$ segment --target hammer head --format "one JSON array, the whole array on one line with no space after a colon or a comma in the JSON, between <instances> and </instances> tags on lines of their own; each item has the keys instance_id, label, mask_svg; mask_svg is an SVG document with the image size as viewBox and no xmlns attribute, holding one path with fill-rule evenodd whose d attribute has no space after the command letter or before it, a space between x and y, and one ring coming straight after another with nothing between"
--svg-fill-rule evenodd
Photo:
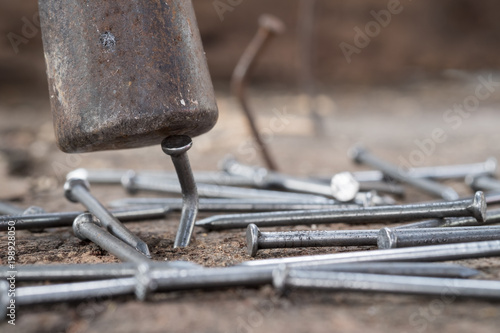
<instances>
[{"instance_id":1,"label":"hammer head","mask_svg":"<svg viewBox=\"0 0 500 333\"><path fill-rule=\"evenodd\" d=\"M179 135L197 136L208 131L215 125L218 115L213 89L191 1L178 0L166 1L128 1L66 0L63 7L58 0L40 0L39 5L53 119L58 145L64 152L82 152L140 147L160 143L166 136Z\"/></svg>"}]
</instances>

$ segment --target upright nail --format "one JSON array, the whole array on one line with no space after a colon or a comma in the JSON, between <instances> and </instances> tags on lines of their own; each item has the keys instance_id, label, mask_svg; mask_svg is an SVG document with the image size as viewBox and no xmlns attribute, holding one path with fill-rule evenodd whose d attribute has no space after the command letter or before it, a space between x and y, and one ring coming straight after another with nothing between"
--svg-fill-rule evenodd
<instances>
[{"instance_id":1,"label":"upright nail","mask_svg":"<svg viewBox=\"0 0 500 333\"><path fill-rule=\"evenodd\" d=\"M181 247L185 247L189 245L194 227L198 209L198 194L196 185L191 168L187 154L192 145L192 141L190 137L185 135L178 135L168 137L162 141L161 146L164 153L170 156L176 170L181 188L183 197L183 206L178 230L174 244L174 248Z\"/></svg>"}]
</instances>

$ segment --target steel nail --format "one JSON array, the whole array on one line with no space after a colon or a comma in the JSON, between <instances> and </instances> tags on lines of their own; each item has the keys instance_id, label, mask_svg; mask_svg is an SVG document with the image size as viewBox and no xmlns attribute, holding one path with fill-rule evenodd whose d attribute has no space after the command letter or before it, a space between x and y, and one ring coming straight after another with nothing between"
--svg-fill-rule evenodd
<instances>
[{"instance_id":1,"label":"steel nail","mask_svg":"<svg viewBox=\"0 0 500 333\"><path fill-rule=\"evenodd\" d=\"M65 302L94 298L106 298L111 296L128 295L134 293L136 286L136 278L134 277L101 280L93 281L77 282L36 286L26 286L16 288L15 302L17 306L32 305L42 303Z\"/></svg>"},{"instance_id":2,"label":"steel nail","mask_svg":"<svg viewBox=\"0 0 500 333\"><path fill-rule=\"evenodd\" d=\"M331 200L324 203L301 201L291 202L293 201L267 201L255 199L229 199L207 198L199 198L199 211L213 212L234 211L268 211L291 210L318 209L339 207L338 202ZM165 206L174 211L182 209L182 200L175 198L126 198L113 201L108 204L112 207L118 207L134 205L147 206ZM357 205L342 205L342 207L353 207Z\"/></svg>"},{"instance_id":3,"label":"steel nail","mask_svg":"<svg viewBox=\"0 0 500 333\"><path fill-rule=\"evenodd\" d=\"M87 213L79 215L73 222L73 231L75 235L82 240L89 240L114 255L121 260L130 262L139 263L149 261L148 257L137 251L132 247L127 244L100 227L100 220L95 219L93 215Z\"/></svg>"},{"instance_id":4,"label":"steel nail","mask_svg":"<svg viewBox=\"0 0 500 333\"><path fill-rule=\"evenodd\" d=\"M376 274L395 275L420 276L446 277L469 278L480 274L481 273L477 270L455 264L430 263L416 262L407 263L403 262L363 262L359 263L349 263L315 266L314 271L328 271L360 273Z\"/></svg>"},{"instance_id":5,"label":"steel nail","mask_svg":"<svg viewBox=\"0 0 500 333\"><path fill-rule=\"evenodd\" d=\"M319 182L290 176L260 167L255 167L242 164L232 157L228 157L223 162L222 166L225 171L234 176L238 176L245 177L253 181L253 186L260 188L265 188L278 187L278 188L290 191L318 195L329 197L334 197L338 200L344 202L352 200L358 192L357 189L348 193L349 197L346 197L346 188L341 191L334 187L325 185ZM341 184L345 187L351 184Z\"/></svg>"},{"instance_id":6,"label":"steel nail","mask_svg":"<svg viewBox=\"0 0 500 333\"><path fill-rule=\"evenodd\" d=\"M438 180L439 179L462 179L469 175L487 175L494 176L497 168L497 161L494 157L490 157L484 162L468 164L458 165L433 166L429 167L417 167L413 168L408 171L409 175L414 178L425 178ZM353 172L354 177L360 182L371 181L380 181L386 178L383 172L376 170L365 171Z\"/></svg>"},{"instance_id":7,"label":"steel nail","mask_svg":"<svg viewBox=\"0 0 500 333\"><path fill-rule=\"evenodd\" d=\"M254 257L259 249L289 248L300 247L318 247L341 246L369 246L377 244L378 230L332 230L310 231L265 232L261 232L255 224L249 224L246 233L247 250L250 256Z\"/></svg>"},{"instance_id":8,"label":"steel nail","mask_svg":"<svg viewBox=\"0 0 500 333\"><path fill-rule=\"evenodd\" d=\"M59 227L72 226L74 219L79 215L86 213L83 211L75 211L73 212L68 212L50 213L27 215L0 217L0 231L4 231L8 230L9 223L14 222L17 230L27 230L48 228ZM151 206L132 208L125 208L110 210L109 212L121 222L135 222L143 220L163 219L170 211L169 207L159 205L155 206Z\"/></svg>"},{"instance_id":9,"label":"steel nail","mask_svg":"<svg viewBox=\"0 0 500 333\"><path fill-rule=\"evenodd\" d=\"M173 163L178 176L183 198L183 206L178 230L174 244L174 248L188 246L190 242L198 210L198 194L196 185L188 158L187 151L192 147L192 141L190 137L185 135L178 135L168 137L162 141L161 145L163 152L171 157Z\"/></svg>"},{"instance_id":10,"label":"steel nail","mask_svg":"<svg viewBox=\"0 0 500 333\"><path fill-rule=\"evenodd\" d=\"M427 277L419 277L358 273L290 270L285 266L276 270L273 275L273 284L275 288L282 292L291 289L309 289L325 291L347 291L377 292L430 295L441 296L449 294L450 297L468 297L492 299L500 299L500 281L458 279Z\"/></svg>"},{"instance_id":11,"label":"steel nail","mask_svg":"<svg viewBox=\"0 0 500 333\"><path fill-rule=\"evenodd\" d=\"M477 191L472 200L463 200L422 204L369 207L361 208L339 209L304 210L275 212L218 215L197 221L196 225L209 230L216 230L240 228L245 228L252 223L260 227L283 226L334 223L358 223L381 222L393 222L431 218L473 216L479 221L484 221L486 213L486 206L483 193Z\"/></svg>"},{"instance_id":12,"label":"steel nail","mask_svg":"<svg viewBox=\"0 0 500 333\"><path fill-rule=\"evenodd\" d=\"M150 253L146 243L132 233L101 204L89 191L90 185L86 180L78 178L71 178L66 181L64 186L66 198L73 202L79 202L84 205L87 209L99 219L101 224L112 234L148 257L150 257Z\"/></svg>"},{"instance_id":13,"label":"steel nail","mask_svg":"<svg viewBox=\"0 0 500 333\"><path fill-rule=\"evenodd\" d=\"M500 191L500 181L491 177L492 176L480 175L478 176L470 175L465 178L466 185L467 184L471 188L475 190L494 191Z\"/></svg>"},{"instance_id":14,"label":"steel nail","mask_svg":"<svg viewBox=\"0 0 500 333\"><path fill-rule=\"evenodd\" d=\"M0 215L21 215L24 211L23 209L16 206L10 204L6 202L0 201Z\"/></svg>"},{"instance_id":15,"label":"steel nail","mask_svg":"<svg viewBox=\"0 0 500 333\"><path fill-rule=\"evenodd\" d=\"M480 226L478 227L454 227L453 229L445 228L430 228L408 229L397 229L385 228L381 229L378 235L377 244L380 249L396 248L418 246L426 246L440 244L462 243L483 241L500 239L500 226Z\"/></svg>"},{"instance_id":16,"label":"steel nail","mask_svg":"<svg viewBox=\"0 0 500 333\"><path fill-rule=\"evenodd\" d=\"M123 262L119 263L114 263L74 264L61 264L39 265L18 265L16 268L16 281L77 281L96 280L135 276L137 269L137 264L132 262ZM148 263L154 269L202 269L203 267L195 263L184 261L163 261L161 262L153 261ZM9 278L11 269L7 266L0 266L0 279Z\"/></svg>"},{"instance_id":17,"label":"steel nail","mask_svg":"<svg viewBox=\"0 0 500 333\"><path fill-rule=\"evenodd\" d=\"M443 185L434 181L423 178L413 178L410 173L401 168L382 160L360 147L354 147L349 152L352 158L358 163L366 164L378 169L391 178L396 180L413 186L428 193L442 198L446 200L455 200L459 198L459 195L452 188Z\"/></svg>"},{"instance_id":18,"label":"steel nail","mask_svg":"<svg viewBox=\"0 0 500 333\"><path fill-rule=\"evenodd\" d=\"M143 300L149 292L157 290L162 291L170 291L196 289L203 289L226 288L240 286L258 286L272 283L274 267L255 267L235 266L223 268L212 268L162 267L162 263L149 262L136 265L134 277L125 277L95 281L70 283L16 288L16 305L28 305L40 303L72 301L96 297L124 295L135 293L138 298ZM425 276L450 276L469 277L477 274L479 272L457 265L443 265L414 263L411 268L408 264L401 263L361 264L356 263L316 267L322 270L350 272L375 272L379 274L387 274L391 271L403 274L415 274ZM9 300L7 296L8 285L7 281L0 281L1 304L6 306L1 308L5 310ZM125 274L130 274L129 269L125 269Z\"/></svg>"},{"instance_id":19,"label":"steel nail","mask_svg":"<svg viewBox=\"0 0 500 333\"><path fill-rule=\"evenodd\" d=\"M308 194L274 191L239 187L197 183L198 194L203 197L222 198L231 198L268 200L295 201L313 201L321 203L331 202L331 199L319 196ZM139 175L130 174L123 178L123 185L129 192L134 193L142 190L160 192L165 193L178 194L182 192L178 182L174 180L170 180L164 179L158 182L158 179L142 177Z\"/></svg>"},{"instance_id":20,"label":"steel nail","mask_svg":"<svg viewBox=\"0 0 500 333\"><path fill-rule=\"evenodd\" d=\"M255 60L262 51L264 47L272 36L283 32L285 28L284 24L277 18L270 15L266 14L259 17L259 28L255 36L245 50L237 64L232 75L231 84L232 91L239 101L241 105L256 143L259 147L267 167L272 170L277 170L277 166L267 148L259 133L256 122L254 118L254 114L251 110L246 95L246 88L250 71Z\"/></svg>"},{"instance_id":21,"label":"steel nail","mask_svg":"<svg viewBox=\"0 0 500 333\"><path fill-rule=\"evenodd\" d=\"M420 262L442 261L463 259L496 256L500 256L500 239L493 241L489 241L466 243L433 245L429 246L391 249L382 249L376 250L329 254L309 256L256 260L246 262L239 265L246 266L259 267L263 266L276 267L281 264L286 264L294 268L303 267L312 269L316 266L354 262L388 262L402 261L411 262L415 261Z\"/></svg>"},{"instance_id":22,"label":"steel nail","mask_svg":"<svg viewBox=\"0 0 500 333\"><path fill-rule=\"evenodd\" d=\"M448 227L454 227L477 226L500 223L500 209L495 209L493 210L488 210L486 213L486 217L484 222L479 222L474 218L470 217L452 218L437 219L418 222L403 225L392 228L395 229L412 229L425 228Z\"/></svg>"}]
</instances>

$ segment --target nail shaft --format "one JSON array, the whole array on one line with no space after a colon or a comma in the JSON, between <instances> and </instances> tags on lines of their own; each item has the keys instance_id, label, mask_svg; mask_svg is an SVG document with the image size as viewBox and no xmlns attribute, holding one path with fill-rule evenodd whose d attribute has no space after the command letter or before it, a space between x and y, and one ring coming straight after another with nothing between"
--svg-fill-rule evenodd
<instances>
[{"instance_id":1,"label":"nail shaft","mask_svg":"<svg viewBox=\"0 0 500 333\"><path fill-rule=\"evenodd\" d=\"M276 288L283 291L289 289L309 289L325 291L349 291L394 293L409 294L430 295L450 298L453 299L457 297L470 298L500 299L500 281L456 279L451 279L428 277L418 277L356 273L323 272L296 270L284 270L275 272L273 283Z\"/></svg>"},{"instance_id":2,"label":"nail shaft","mask_svg":"<svg viewBox=\"0 0 500 333\"><path fill-rule=\"evenodd\" d=\"M371 246L377 244L378 230L332 230L310 231L267 232L261 232L256 225L250 224L247 229L246 235L247 247L248 252L253 258L259 249L289 248L300 247L318 247L341 246Z\"/></svg>"},{"instance_id":3,"label":"nail shaft","mask_svg":"<svg viewBox=\"0 0 500 333\"><path fill-rule=\"evenodd\" d=\"M378 158L362 148L357 147L352 149L350 153L356 162L366 164L379 170L389 177L396 180L413 186L428 193L442 198L446 200L456 200L460 196L451 188L430 180L423 178L414 178L406 171L402 168L391 164Z\"/></svg>"},{"instance_id":4,"label":"nail shaft","mask_svg":"<svg viewBox=\"0 0 500 333\"><path fill-rule=\"evenodd\" d=\"M124 277L130 277L135 275L137 271L137 264L132 262L120 262L122 263L68 264L34 265L20 265L16 267L15 276L17 281L78 281L97 280ZM202 269L202 266L187 261L157 262L153 261L148 263L152 269ZM0 266L0 279L4 279L9 277L11 271L8 266Z\"/></svg>"},{"instance_id":5,"label":"nail shaft","mask_svg":"<svg viewBox=\"0 0 500 333\"><path fill-rule=\"evenodd\" d=\"M268 211L291 210L320 209L324 208L353 207L357 205L344 205L340 206L336 201L331 200L324 203L301 201L292 202L286 201L267 201L255 199L229 199L207 198L199 198L199 211L212 212L216 212L231 211L235 212L240 211ZM167 207L173 211L179 211L182 207L182 200L175 198L127 198L113 201L109 205L112 207L117 207L134 205L147 206L162 206Z\"/></svg>"},{"instance_id":6,"label":"nail shaft","mask_svg":"<svg viewBox=\"0 0 500 333\"><path fill-rule=\"evenodd\" d=\"M486 217L484 222L478 222L475 218L469 217L454 218L436 219L418 222L413 223L395 227L392 229L416 229L421 228L454 227L477 226L500 223L500 209L493 210L488 210L486 213ZM452 232L451 230L448 232Z\"/></svg>"},{"instance_id":7,"label":"nail shaft","mask_svg":"<svg viewBox=\"0 0 500 333\"><path fill-rule=\"evenodd\" d=\"M486 210L486 206L482 192L477 192L473 200L464 200L424 204L386 206L346 209L334 209L286 211L280 212L239 214L217 215L199 221L195 224L208 230L215 230L239 228L245 228L252 223L260 227L283 226L334 223L359 223L382 222L392 222L430 218L434 218L468 216L473 216L479 221L484 221Z\"/></svg>"},{"instance_id":8,"label":"nail shaft","mask_svg":"<svg viewBox=\"0 0 500 333\"><path fill-rule=\"evenodd\" d=\"M298 201L302 200L306 201L325 202L331 200L324 197L308 194L303 194L275 191L228 186L197 183L198 195L205 197L218 198L226 198L257 199L266 200L268 199L285 201ZM182 193L178 182L167 179L160 181L150 178L144 178L136 175L134 178L124 184L128 190L134 192L143 190L174 194Z\"/></svg>"},{"instance_id":9,"label":"nail shaft","mask_svg":"<svg viewBox=\"0 0 500 333\"><path fill-rule=\"evenodd\" d=\"M247 100L246 89L250 72L256 59L262 51L267 43L273 35L280 33L284 30L284 24L278 19L270 15L262 15L259 19L259 28L257 33L243 53L234 70L231 81L231 85L232 91L239 101L241 105L251 131L254 138L259 148L263 158L268 168L272 170L277 170L276 164L268 151L267 147L260 135L255 119L254 113L252 112Z\"/></svg>"},{"instance_id":10,"label":"nail shaft","mask_svg":"<svg viewBox=\"0 0 500 333\"><path fill-rule=\"evenodd\" d=\"M408 170L409 175L414 178L425 178L438 180L439 179L462 179L469 175L489 175L494 176L497 168L497 161L495 158L491 157L484 162L468 164L458 165L433 166L429 167L416 167ZM386 177L383 172L376 170L365 171L353 172L354 177L360 182L369 181L380 181L385 179Z\"/></svg>"},{"instance_id":11,"label":"nail shaft","mask_svg":"<svg viewBox=\"0 0 500 333\"><path fill-rule=\"evenodd\" d=\"M454 227L453 229L445 228L431 228L409 229L398 229L384 228L380 230L378 237L377 244L380 249L396 248L418 246L426 246L438 244L465 243L500 239L500 226L481 226L479 227Z\"/></svg>"},{"instance_id":12,"label":"nail shaft","mask_svg":"<svg viewBox=\"0 0 500 333\"><path fill-rule=\"evenodd\" d=\"M183 204L180 221L174 244L174 248L181 247L187 247L190 242L198 210L198 192L191 168L187 152L192 147L192 141L189 136L181 135L168 137L162 141L161 146L164 153L170 156L174 165L178 178L183 199Z\"/></svg>"}]
</instances>

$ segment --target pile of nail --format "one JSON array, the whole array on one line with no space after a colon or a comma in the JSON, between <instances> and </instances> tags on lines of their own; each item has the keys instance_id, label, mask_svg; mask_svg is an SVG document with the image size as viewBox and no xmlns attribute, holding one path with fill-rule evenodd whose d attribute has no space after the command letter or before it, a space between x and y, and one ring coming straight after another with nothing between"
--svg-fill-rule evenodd
<instances>
[{"instance_id":1,"label":"pile of nail","mask_svg":"<svg viewBox=\"0 0 500 333\"><path fill-rule=\"evenodd\" d=\"M75 170L68 175L64 188L67 200L84 204L88 211L48 213L36 206L23 210L5 203L0 204L0 231L7 231L13 220L17 230L40 230L56 227L72 227L76 237L92 242L124 262L112 264L21 265L16 268L16 281L48 281L52 284L18 287L15 294L15 304L21 306L40 303L74 301L93 297L132 294L145 301L151 293L191 289L205 289L254 286L272 284L280 292L302 289L362 291L438 295L452 288L454 296L500 299L500 281L478 279L479 271L461 265L438 262L500 255L500 226L491 226L500 221L500 209L487 210L487 205L500 203L500 181L495 179L496 160L491 158L482 163L419 168L405 170L379 158L363 148L356 147L351 150L352 161L374 168L370 171L337 173L331 177L297 178L263 168L245 165L230 157L221 162L221 171L192 173L186 152L191 145L190 139L176 137L162 143L163 150L172 157L176 173L121 170ZM261 250L268 249L305 247L378 246L378 250L369 250L256 260L250 260L230 267L210 268L186 261L153 261L146 243L128 230L123 223L143 220L164 219L170 211L182 211L174 247L188 247L194 228L203 228L208 232L230 229L245 229L248 254L253 258ZM379 229L344 230L261 231L260 228L296 226L333 225L339 223L364 225L371 223L400 223L396 226ZM90 193L90 184L122 185L133 196L111 202L108 209ZM436 201L411 204L396 204L405 195L405 185L436 197ZM5 280L12 274L8 266L1 266L0 301L2 312L13 299L8 294L9 283ZM475 192L469 197L460 197L452 188L441 183L442 179L463 179ZM140 198L134 195L145 191L181 195L182 197ZM204 219L197 219L197 211L217 213Z\"/></svg>"}]
</instances>

